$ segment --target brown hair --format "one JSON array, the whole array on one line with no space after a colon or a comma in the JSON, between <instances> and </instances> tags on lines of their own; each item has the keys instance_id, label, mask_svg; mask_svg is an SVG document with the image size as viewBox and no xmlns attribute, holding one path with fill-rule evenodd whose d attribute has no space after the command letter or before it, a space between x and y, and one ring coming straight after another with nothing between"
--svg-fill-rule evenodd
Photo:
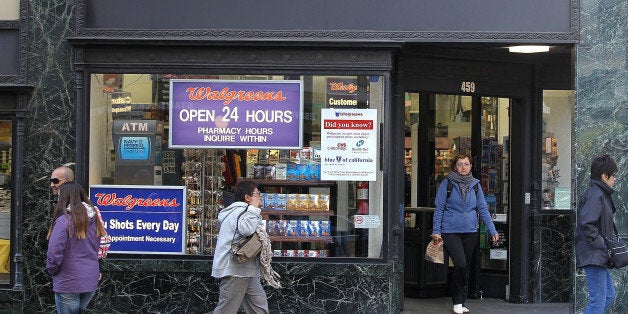
<instances>
[{"instance_id":1,"label":"brown hair","mask_svg":"<svg viewBox=\"0 0 628 314\"><path fill-rule=\"evenodd\" d=\"M458 154L460 155L456 155L452 160L450 165L450 169L451 171L455 171L457 162L462 159L468 158L470 164L474 163L473 162L472 157L468 155L464 154Z\"/></svg>"},{"instance_id":2,"label":"brown hair","mask_svg":"<svg viewBox=\"0 0 628 314\"><path fill-rule=\"evenodd\" d=\"M90 219L88 216L86 207L82 204L84 203L94 206L81 185L75 182L66 182L59 187L59 197L53 213L52 221L47 234L47 240L49 240L54 225L58 217L65 214L72 223L71 225L68 225L68 233L70 237L76 236L77 239L85 239L87 227ZM100 237L106 234L106 232L100 220L95 213L94 217L96 225L96 235ZM68 206L71 210L67 210Z\"/></svg>"}]
</instances>

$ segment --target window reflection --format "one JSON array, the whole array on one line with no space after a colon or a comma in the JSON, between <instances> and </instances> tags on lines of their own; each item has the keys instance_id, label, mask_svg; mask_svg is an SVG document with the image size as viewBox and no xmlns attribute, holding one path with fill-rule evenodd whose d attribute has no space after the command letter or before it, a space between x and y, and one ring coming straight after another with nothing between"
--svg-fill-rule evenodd
<instances>
[{"instance_id":1,"label":"window reflection","mask_svg":"<svg viewBox=\"0 0 628 314\"><path fill-rule=\"evenodd\" d=\"M565 121L572 121L574 102L574 94L572 90L545 90L543 93L543 133L541 147L541 153L542 167L541 171L542 179L542 200L544 209L562 209L566 210L571 209L571 144L571 123L565 123Z\"/></svg>"},{"instance_id":2,"label":"window reflection","mask_svg":"<svg viewBox=\"0 0 628 314\"><path fill-rule=\"evenodd\" d=\"M290 164L305 165L310 177L321 161L321 113L324 108L378 109L377 119L381 120L384 104L384 82L381 76L338 76L227 75L126 74L93 74L91 78L90 109L91 117L90 132L89 185L106 185L187 186L186 222L186 254L213 255L219 224L216 217L225 199L230 199L230 188L243 178L255 179L267 205L262 213L273 242L274 254L278 256L299 257L380 257L383 238L383 214L381 172L377 171L377 181L366 184L361 181L320 181L320 177L311 181L288 181ZM251 81L256 80L299 80L304 83L302 149L231 149L169 148L170 119L169 115L170 79ZM354 215L378 215L380 223L356 229ZM348 142L333 148L361 151ZM289 197L299 197L304 201L297 206L284 200ZM139 133L132 129L132 122L141 121L144 127ZM128 150L120 149L127 142Z\"/></svg>"},{"instance_id":3,"label":"window reflection","mask_svg":"<svg viewBox=\"0 0 628 314\"><path fill-rule=\"evenodd\" d=\"M10 262L9 264L11 224L10 226L11 208L11 174L12 152L12 121L8 120L0 120L0 283L9 283Z\"/></svg>"}]
</instances>

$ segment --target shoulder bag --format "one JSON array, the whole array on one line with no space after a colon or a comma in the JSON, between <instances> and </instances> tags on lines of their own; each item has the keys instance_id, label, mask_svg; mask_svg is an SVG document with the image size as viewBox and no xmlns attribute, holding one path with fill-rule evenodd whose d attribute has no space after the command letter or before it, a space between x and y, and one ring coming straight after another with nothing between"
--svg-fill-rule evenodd
<instances>
[{"instance_id":1,"label":"shoulder bag","mask_svg":"<svg viewBox=\"0 0 628 314\"><path fill-rule=\"evenodd\" d=\"M618 234L615 224L613 222L613 227L614 231L613 235L609 237L604 236L605 243L607 247L608 251L609 259L609 264L610 268L620 268L628 265L628 248L626 244L622 238Z\"/></svg>"},{"instance_id":2,"label":"shoulder bag","mask_svg":"<svg viewBox=\"0 0 628 314\"><path fill-rule=\"evenodd\" d=\"M240 213L236 220L236 229L232 241L231 248L231 252L233 257L236 262L240 263L244 263L248 262L252 260L260 254L262 247L261 241L257 232L254 232L252 235L244 237L238 241L234 243L233 240L238 232L239 218L248 210L248 204L244 211Z\"/></svg>"}]
</instances>

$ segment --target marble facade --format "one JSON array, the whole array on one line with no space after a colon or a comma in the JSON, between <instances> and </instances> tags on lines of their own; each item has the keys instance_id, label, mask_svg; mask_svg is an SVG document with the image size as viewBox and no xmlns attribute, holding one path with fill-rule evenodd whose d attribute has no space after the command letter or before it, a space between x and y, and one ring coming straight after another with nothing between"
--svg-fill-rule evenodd
<instances>
[{"instance_id":1,"label":"marble facade","mask_svg":"<svg viewBox=\"0 0 628 314\"><path fill-rule=\"evenodd\" d=\"M48 179L51 171L60 164L73 163L75 156L75 79L71 61L71 48L66 38L73 36L75 0L30 1L28 44L28 83L34 85L35 90L28 104L26 135L23 238L24 267L23 280L24 294L0 294L0 312L53 312L54 308L50 278L44 271L46 241L45 237L51 213ZM618 210L616 220L621 233L628 234L628 184L623 183L628 174L628 109L626 75L626 48L628 5L624 0L611 0L602 2L580 1L580 41L576 49L576 91L574 156L577 179L574 188L577 195L584 191L588 177L588 162L594 154L608 153L616 157L620 167L617 198ZM401 305L392 301L402 299L403 275L402 264L328 264L275 262L286 289L268 291L273 313L332 313L340 309L358 312L399 312ZM108 260L103 263L104 279L92 306L105 312L208 312L217 300L217 284L209 274L210 260L161 260L128 258L124 260ZM573 215L558 216L539 216L534 218L534 257L531 273L535 287L535 302L574 302L577 313L581 312L586 302L586 284L583 274L557 263L553 257L557 251L573 263ZM613 310L618 313L628 306L628 295L620 289ZM616 286L623 287L628 279L626 270L612 270Z\"/></svg>"},{"instance_id":2,"label":"marble facade","mask_svg":"<svg viewBox=\"0 0 628 314\"><path fill-rule=\"evenodd\" d=\"M627 69L628 2L620 0L600 1L580 1L580 41L576 48L576 79L575 136L575 166L577 173L576 195L582 194L588 184L591 157L605 153L609 154L615 158L619 168L614 197L616 208L615 220L620 234L628 234L628 185L626 181L628 174L628 80ZM627 268L611 271L617 292L617 296L613 306L613 313L623 313L628 306L628 292L623 288L628 283ZM581 313L588 301L588 292L584 273L577 270L575 278L575 288L574 292L576 313Z\"/></svg>"}]
</instances>

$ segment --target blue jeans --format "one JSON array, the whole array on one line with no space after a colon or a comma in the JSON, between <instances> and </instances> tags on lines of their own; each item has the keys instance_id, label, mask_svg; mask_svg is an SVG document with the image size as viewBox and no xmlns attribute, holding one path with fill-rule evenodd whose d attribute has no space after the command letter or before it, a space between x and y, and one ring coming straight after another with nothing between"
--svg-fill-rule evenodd
<instances>
[{"instance_id":1,"label":"blue jeans","mask_svg":"<svg viewBox=\"0 0 628 314\"><path fill-rule=\"evenodd\" d=\"M615 288L610 273L608 269L600 266L589 265L584 267L589 293L589 302L583 314L603 314L613 303L615 295Z\"/></svg>"},{"instance_id":2,"label":"blue jeans","mask_svg":"<svg viewBox=\"0 0 628 314\"><path fill-rule=\"evenodd\" d=\"M83 313L94 295L95 291L90 292L80 293L55 293L55 301L57 313L62 314L66 314Z\"/></svg>"}]
</instances>

